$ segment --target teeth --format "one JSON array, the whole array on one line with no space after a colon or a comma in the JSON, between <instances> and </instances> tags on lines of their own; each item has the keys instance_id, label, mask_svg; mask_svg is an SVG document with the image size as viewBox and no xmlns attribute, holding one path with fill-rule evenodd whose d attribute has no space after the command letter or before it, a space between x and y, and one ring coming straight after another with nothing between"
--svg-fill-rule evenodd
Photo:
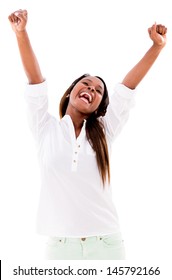
<instances>
[{"instance_id":1,"label":"teeth","mask_svg":"<svg viewBox=\"0 0 172 280\"><path fill-rule=\"evenodd\" d=\"M80 98L81 97L84 95L88 96L90 104L92 101L92 96L87 92L83 92L80 94Z\"/></svg>"}]
</instances>

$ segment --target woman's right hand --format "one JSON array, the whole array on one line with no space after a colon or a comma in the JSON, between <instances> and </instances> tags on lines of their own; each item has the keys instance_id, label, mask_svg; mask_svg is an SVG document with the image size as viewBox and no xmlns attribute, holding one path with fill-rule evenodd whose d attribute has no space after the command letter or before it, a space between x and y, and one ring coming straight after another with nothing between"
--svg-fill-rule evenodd
<instances>
[{"instance_id":1,"label":"woman's right hand","mask_svg":"<svg viewBox=\"0 0 172 280\"><path fill-rule=\"evenodd\" d=\"M22 9L18 10L9 15L9 17L8 18L11 24L13 31L16 33L20 32L25 31L26 26L27 22L27 10L20 10Z\"/></svg>"},{"instance_id":2,"label":"woman's right hand","mask_svg":"<svg viewBox=\"0 0 172 280\"><path fill-rule=\"evenodd\" d=\"M41 72L38 61L34 52L26 29L27 19L27 10L21 10L21 9L12 13L8 18L12 27L13 31L14 31L16 36L20 54L22 62L29 84L36 84L40 83L44 81L44 79Z\"/></svg>"}]
</instances>

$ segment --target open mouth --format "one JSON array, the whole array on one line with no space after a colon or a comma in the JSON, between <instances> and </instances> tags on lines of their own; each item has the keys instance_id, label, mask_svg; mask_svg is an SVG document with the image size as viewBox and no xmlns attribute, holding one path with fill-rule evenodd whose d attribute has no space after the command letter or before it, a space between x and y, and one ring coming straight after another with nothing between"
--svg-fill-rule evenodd
<instances>
[{"instance_id":1,"label":"open mouth","mask_svg":"<svg viewBox=\"0 0 172 280\"><path fill-rule=\"evenodd\" d=\"M85 103L90 104L92 102L93 98L91 94L87 92L82 92L81 94L80 92L79 98L83 100Z\"/></svg>"}]
</instances>

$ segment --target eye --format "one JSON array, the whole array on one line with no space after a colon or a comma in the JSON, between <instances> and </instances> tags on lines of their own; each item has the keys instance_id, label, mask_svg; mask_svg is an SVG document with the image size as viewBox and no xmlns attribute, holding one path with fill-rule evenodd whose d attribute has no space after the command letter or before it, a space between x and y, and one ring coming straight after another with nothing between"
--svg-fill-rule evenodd
<instances>
[{"instance_id":1,"label":"eye","mask_svg":"<svg viewBox=\"0 0 172 280\"><path fill-rule=\"evenodd\" d=\"M88 83L87 82L83 82L84 85L88 86Z\"/></svg>"},{"instance_id":2,"label":"eye","mask_svg":"<svg viewBox=\"0 0 172 280\"><path fill-rule=\"evenodd\" d=\"M99 90L97 89L96 91L100 94L102 95L103 93Z\"/></svg>"}]
</instances>

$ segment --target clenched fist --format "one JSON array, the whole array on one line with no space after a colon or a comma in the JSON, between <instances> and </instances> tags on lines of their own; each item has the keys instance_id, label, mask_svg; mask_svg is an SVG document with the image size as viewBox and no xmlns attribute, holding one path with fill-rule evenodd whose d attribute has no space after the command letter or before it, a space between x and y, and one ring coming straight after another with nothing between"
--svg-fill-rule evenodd
<instances>
[{"instance_id":1,"label":"clenched fist","mask_svg":"<svg viewBox=\"0 0 172 280\"><path fill-rule=\"evenodd\" d=\"M8 18L11 24L13 31L16 33L24 31L27 23L27 10L20 10L22 9L18 10L14 12L10 15L9 16Z\"/></svg>"},{"instance_id":2,"label":"clenched fist","mask_svg":"<svg viewBox=\"0 0 172 280\"><path fill-rule=\"evenodd\" d=\"M154 44L160 46L164 47L166 43L166 37L167 29L164 25L158 24L158 26L155 22L155 24L151 26L153 27L148 28L148 32L150 37Z\"/></svg>"}]
</instances>

